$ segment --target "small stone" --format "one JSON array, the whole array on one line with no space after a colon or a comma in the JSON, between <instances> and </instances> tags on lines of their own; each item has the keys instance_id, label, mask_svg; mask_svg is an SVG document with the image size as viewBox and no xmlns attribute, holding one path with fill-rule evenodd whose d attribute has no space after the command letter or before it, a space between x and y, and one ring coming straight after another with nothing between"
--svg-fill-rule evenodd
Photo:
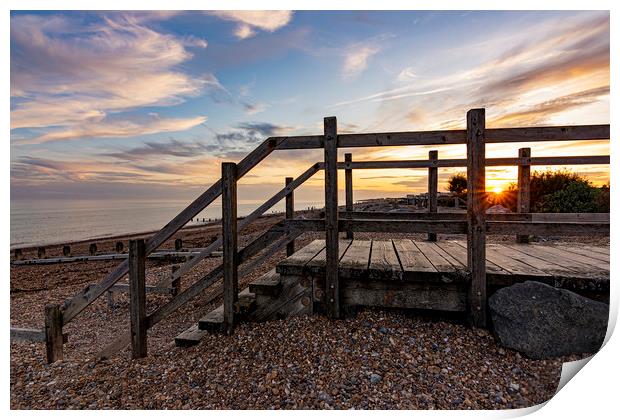
<instances>
[{"instance_id":1,"label":"small stone","mask_svg":"<svg viewBox=\"0 0 620 420\"><path fill-rule=\"evenodd\" d=\"M380 382L382 380L382 376L381 376L377 374L373 373L370 377L370 381L372 384L376 384Z\"/></svg>"},{"instance_id":2,"label":"small stone","mask_svg":"<svg viewBox=\"0 0 620 420\"><path fill-rule=\"evenodd\" d=\"M378 331L383 334L387 334L388 332L388 331L385 327L381 326L382 327L379 327Z\"/></svg>"}]
</instances>

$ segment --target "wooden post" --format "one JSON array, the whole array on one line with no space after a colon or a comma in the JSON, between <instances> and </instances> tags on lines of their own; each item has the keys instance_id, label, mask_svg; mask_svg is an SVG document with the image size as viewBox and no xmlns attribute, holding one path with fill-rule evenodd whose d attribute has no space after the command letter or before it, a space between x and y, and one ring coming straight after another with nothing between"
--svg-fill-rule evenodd
<instances>
[{"instance_id":1,"label":"wooden post","mask_svg":"<svg viewBox=\"0 0 620 420\"><path fill-rule=\"evenodd\" d=\"M235 309L238 299L238 277L237 254L237 166L235 163L225 162L222 165L222 238L223 260L223 286L224 304L223 327L224 333L228 335L233 333L235 325Z\"/></svg>"},{"instance_id":2,"label":"wooden post","mask_svg":"<svg viewBox=\"0 0 620 420\"><path fill-rule=\"evenodd\" d=\"M122 253L124 249L124 246L122 241L117 241L115 245L115 249L117 253Z\"/></svg>"},{"instance_id":3,"label":"wooden post","mask_svg":"<svg viewBox=\"0 0 620 420\"><path fill-rule=\"evenodd\" d=\"M467 114L467 218L468 222L467 237L467 243L468 269L471 276L468 297L470 322L477 327L484 327L486 323L486 264L485 235L485 197L486 193L485 174L485 109L472 109Z\"/></svg>"},{"instance_id":4,"label":"wooden post","mask_svg":"<svg viewBox=\"0 0 620 420\"><path fill-rule=\"evenodd\" d=\"M294 219L294 190L292 190L285 196L285 217L288 221ZM293 240L287 244L286 253L287 256L292 256L295 252L295 241ZM294 181L294 177L285 177L285 186L287 186Z\"/></svg>"},{"instance_id":5,"label":"wooden post","mask_svg":"<svg viewBox=\"0 0 620 420\"><path fill-rule=\"evenodd\" d=\"M428 192L429 196L428 205L428 209L429 213L437 213L437 205L438 183L438 170L437 166L430 166L428 169ZM438 159L438 150L430 150L429 153L429 160L433 161L435 165ZM433 242L437 240L437 233L428 233L428 240Z\"/></svg>"},{"instance_id":6,"label":"wooden post","mask_svg":"<svg viewBox=\"0 0 620 420\"><path fill-rule=\"evenodd\" d=\"M23 254L22 250L18 248L19 249L15 249L14 254L16 260L22 260L23 258Z\"/></svg>"},{"instance_id":7,"label":"wooden post","mask_svg":"<svg viewBox=\"0 0 620 420\"><path fill-rule=\"evenodd\" d=\"M181 251L183 248L183 242L181 238L177 238L174 243L175 250L177 251Z\"/></svg>"},{"instance_id":8,"label":"wooden post","mask_svg":"<svg viewBox=\"0 0 620 420\"><path fill-rule=\"evenodd\" d=\"M71 247L68 245L63 245L63 246L62 250L63 256L68 257L71 255Z\"/></svg>"},{"instance_id":9,"label":"wooden post","mask_svg":"<svg viewBox=\"0 0 620 420\"><path fill-rule=\"evenodd\" d=\"M58 360L63 360L63 335L62 331L63 325L63 315L59 304L49 304L45 306L45 327L46 349L47 359L48 363L52 363Z\"/></svg>"},{"instance_id":10,"label":"wooden post","mask_svg":"<svg viewBox=\"0 0 620 420\"><path fill-rule=\"evenodd\" d=\"M336 117L326 117L324 120L324 150L325 194L325 222L326 260L325 273L326 297L326 306L328 316L332 318L340 318L338 265L339 261L338 212L338 193L337 170L337 122Z\"/></svg>"},{"instance_id":11,"label":"wooden post","mask_svg":"<svg viewBox=\"0 0 620 420\"><path fill-rule=\"evenodd\" d=\"M529 161L531 157L531 148L521 148L519 151L519 158L527 158L527 164L519 164L518 169L518 194L517 213L530 213L530 166ZM529 235L516 235L516 241L519 243L529 243L530 239Z\"/></svg>"},{"instance_id":12,"label":"wooden post","mask_svg":"<svg viewBox=\"0 0 620 420\"><path fill-rule=\"evenodd\" d=\"M353 210L353 191L352 168L351 166L352 162L352 153L345 153L345 201L346 215L347 219L351 219L351 213ZM348 229L346 233L346 239L353 239L353 233L351 229Z\"/></svg>"},{"instance_id":13,"label":"wooden post","mask_svg":"<svg viewBox=\"0 0 620 420\"><path fill-rule=\"evenodd\" d=\"M37 257L40 259L42 259L46 257L46 251L45 247L38 247L37 252Z\"/></svg>"},{"instance_id":14,"label":"wooden post","mask_svg":"<svg viewBox=\"0 0 620 420\"><path fill-rule=\"evenodd\" d=\"M146 316L145 266L146 254L145 243L143 239L129 241L129 283L130 305L131 340L132 356L133 359L147 357L147 339Z\"/></svg>"},{"instance_id":15,"label":"wooden post","mask_svg":"<svg viewBox=\"0 0 620 420\"><path fill-rule=\"evenodd\" d=\"M91 255L95 255L97 252L97 247L96 243L91 243L89 247L89 254Z\"/></svg>"}]
</instances>

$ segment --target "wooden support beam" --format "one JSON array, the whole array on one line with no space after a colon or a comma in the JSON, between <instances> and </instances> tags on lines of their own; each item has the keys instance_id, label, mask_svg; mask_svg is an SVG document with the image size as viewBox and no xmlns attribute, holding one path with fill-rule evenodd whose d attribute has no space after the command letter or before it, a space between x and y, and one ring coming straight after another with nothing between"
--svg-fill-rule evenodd
<instances>
[{"instance_id":1,"label":"wooden support beam","mask_svg":"<svg viewBox=\"0 0 620 420\"><path fill-rule=\"evenodd\" d=\"M437 206L438 184L438 168L434 165L428 168L428 192L429 196L428 205L428 209L429 213L437 213ZM430 150L429 153L429 161L434 162L438 160L438 150ZM428 233L428 240L435 242L437 239L437 233Z\"/></svg>"},{"instance_id":2,"label":"wooden support beam","mask_svg":"<svg viewBox=\"0 0 620 420\"><path fill-rule=\"evenodd\" d=\"M47 360L49 364L63 359L63 342L64 344L62 328L63 330L63 315L59 304L48 304L45 308L45 336Z\"/></svg>"},{"instance_id":3,"label":"wooden support beam","mask_svg":"<svg viewBox=\"0 0 620 420\"><path fill-rule=\"evenodd\" d=\"M89 254L92 255L96 255L97 251L97 247L96 243L91 243L89 246Z\"/></svg>"},{"instance_id":4,"label":"wooden support beam","mask_svg":"<svg viewBox=\"0 0 620 420\"><path fill-rule=\"evenodd\" d=\"M518 166L518 194L517 213L530 213L530 164L523 164ZM523 158L527 159L531 157L531 148L519 148L519 158ZM516 243L529 243L530 239L529 235L516 235Z\"/></svg>"},{"instance_id":5,"label":"wooden support beam","mask_svg":"<svg viewBox=\"0 0 620 420\"><path fill-rule=\"evenodd\" d=\"M467 216L468 220L467 233L467 243L468 269L471 276L468 297L470 322L477 327L484 327L486 323L486 286L485 213L486 188L485 179L485 109L473 109L467 112L467 159L468 163L467 170Z\"/></svg>"},{"instance_id":6,"label":"wooden support beam","mask_svg":"<svg viewBox=\"0 0 620 420\"><path fill-rule=\"evenodd\" d=\"M225 334L230 335L234 332L235 324L235 309L238 299L238 278L237 255L237 166L235 163L225 162L222 165L222 240L223 258L224 296L224 317L223 328Z\"/></svg>"},{"instance_id":7,"label":"wooden support beam","mask_svg":"<svg viewBox=\"0 0 620 420\"><path fill-rule=\"evenodd\" d=\"M147 335L146 312L145 270L146 250L145 243L143 239L129 241L129 283L130 305L130 314L132 358L135 359L147 356Z\"/></svg>"},{"instance_id":8,"label":"wooden support beam","mask_svg":"<svg viewBox=\"0 0 620 420\"><path fill-rule=\"evenodd\" d=\"M294 190L293 189L286 195L285 206L285 217L288 221L294 219ZM286 251L286 255L289 256L295 253L295 242L294 240L287 244ZM294 180L292 177L285 177L285 187L289 186Z\"/></svg>"},{"instance_id":9,"label":"wooden support beam","mask_svg":"<svg viewBox=\"0 0 620 420\"><path fill-rule=\"evenodd\" d=\"M353 210L353 191L352 168L352 153L345 153L345 200L346 218L351 220L351 213ZM346 235L346 239L353 239L353 230L347 230Z\"/></svg>"},{"instance_id":10,"label":"wooden support beam","mask_svg":"<svg viewBox=\"0 0 620 420\"><path fill-rule=\"evenodd\" d=\"M326 306L328 316L332 318L340 318L340 302L338 268L339 252L338 215L338 192L337 169L337 150L338 146L337 127L337 122L336 117L326 117L324 120L324 147L325 179L325 226L326 248L326 274L325 278L326 294Z\"/></svg>"}]
</instances>

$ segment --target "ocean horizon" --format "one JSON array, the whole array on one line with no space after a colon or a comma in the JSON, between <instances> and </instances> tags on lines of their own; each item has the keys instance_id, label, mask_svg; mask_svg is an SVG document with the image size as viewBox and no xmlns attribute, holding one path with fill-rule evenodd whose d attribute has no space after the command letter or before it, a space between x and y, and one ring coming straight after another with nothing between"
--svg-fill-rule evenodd
<instances>
[{"instance_id":1,"label":"ocean horizon","mask_svg":"<svg viewBox=\"0 0 620 420\"><path fill-rule=\"evenodd\" d=\"M87 200L67 199L12 199L10 213L10 248L41 246L121 235L159 230L188 205L192 200L129 200L91 199ZM193 222L188 222L187 226L202 224L202 219L208 220L221 218L221 206L218 199L195 217ZM246 216L263 203L253 201L238 203L238 216ZM312 206L323 207L323 202L296 202L296 209L302 210ZM284 211L284 199L264 214Z\"/></svg>"}]
</instances>

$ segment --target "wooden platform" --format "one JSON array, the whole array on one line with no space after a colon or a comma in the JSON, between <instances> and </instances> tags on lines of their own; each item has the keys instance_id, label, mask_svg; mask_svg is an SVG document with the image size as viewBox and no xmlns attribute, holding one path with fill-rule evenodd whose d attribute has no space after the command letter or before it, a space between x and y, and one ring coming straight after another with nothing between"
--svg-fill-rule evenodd
<instances>
[{"instance_id":1,"label":"wooden platform","mask_svg":"<svg viewBox=\"0 0 620 420\"><path fill-rule=\"evenodd\" d=\"M466 305L466 286L469 279L466 271L467 261L467 250L465 241L446 241L430 242L405 239L387 240L341 240L339 244L340 263L339 272L344 304L412 307L456 311L464 310ZM495 289L526 280L534 280L587 295L607 296L609 289L609 248L578 245L574 246L560 246L529 244L487 244L486 254L487 285L491 292ZM325 268L325 250L324 241L316 240L278 264L277 273L289 276L311 276L314 280L314 290L320 290Z\"/></svg>"}]
</instances>

